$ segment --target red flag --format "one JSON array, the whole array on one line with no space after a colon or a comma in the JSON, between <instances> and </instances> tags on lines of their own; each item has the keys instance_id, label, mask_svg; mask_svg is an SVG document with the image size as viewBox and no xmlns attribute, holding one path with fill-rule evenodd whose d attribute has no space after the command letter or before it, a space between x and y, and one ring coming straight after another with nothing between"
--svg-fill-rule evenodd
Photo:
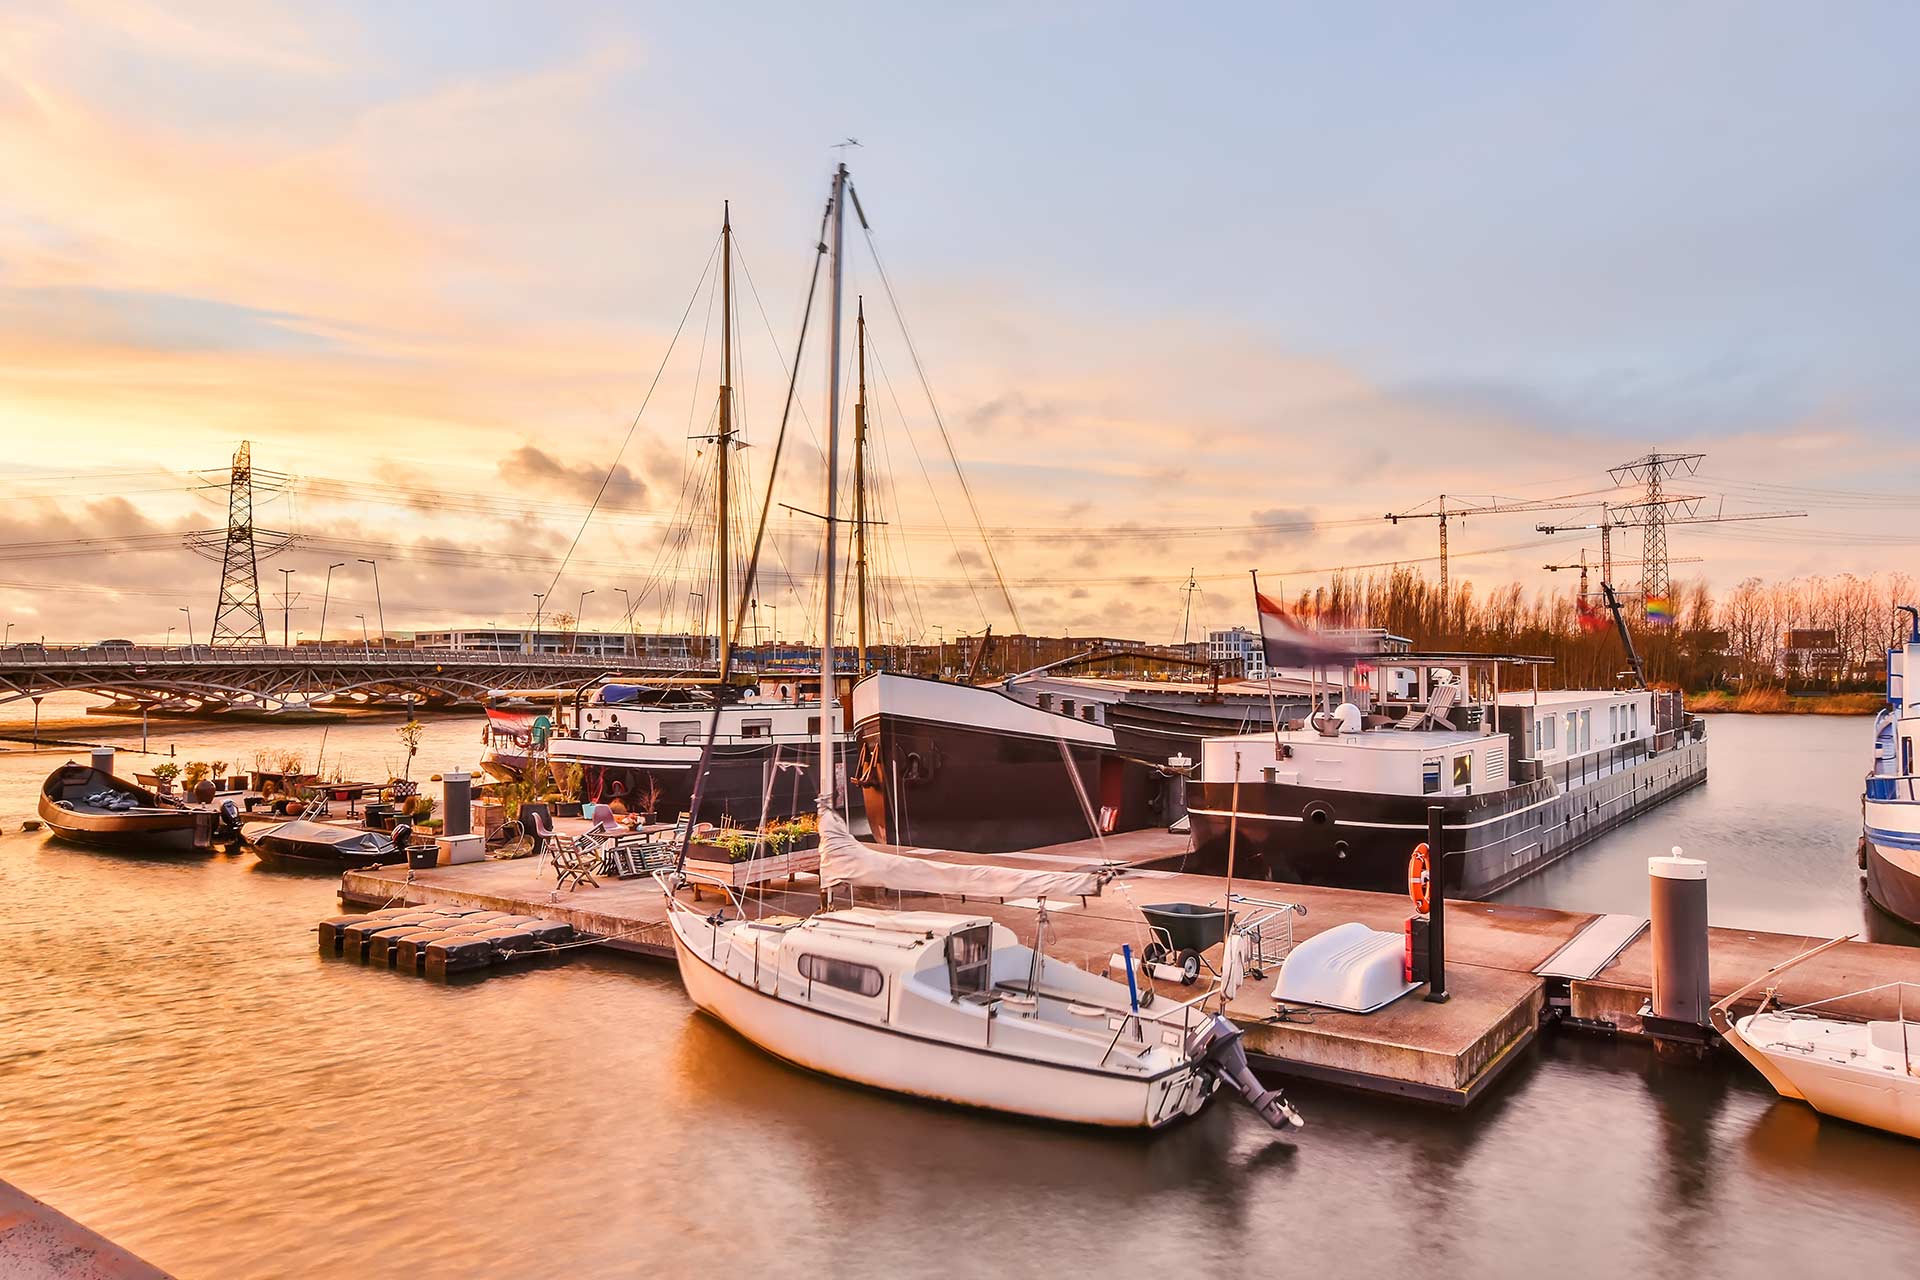
<instances>
[{"instance_id":1,"label":"red flag","mask_svg":"<svg viewBox=\"0 0 1920 1280\"><path fill-rule=\"evenodd\" d=\"M1303 627L1276 602L1256 590L1256 604L1266 662L1269 667L1302 667L1332 661L1340 661L1353 656L1349 649L1331 642L1321 634Z\"/></svg>"}]
</instances>

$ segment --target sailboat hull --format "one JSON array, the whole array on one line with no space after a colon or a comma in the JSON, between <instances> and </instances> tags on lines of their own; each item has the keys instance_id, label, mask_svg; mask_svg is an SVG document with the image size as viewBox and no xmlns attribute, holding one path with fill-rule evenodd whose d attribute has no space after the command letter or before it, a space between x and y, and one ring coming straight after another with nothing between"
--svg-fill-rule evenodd
<instances>
[{"instance_id":1,"label":"sailboat hull","mask_svg":"<svg viewBox=\"0 0 1920 1280\"><path fill-rule=\"evenodd\" d=\"M1192 1066L1138 1078L1013 1058L987 1050L946 1043L788 1002L733 978L702 954L702 938L688 936L690 931L710 932L704 921L678 910L669 915L683 983L695 1004L765 1052L800 1067L857 1084L929 1100L1066 1123L1115 1128L1156 1129L1200 1110L1211 1092L1211 1080Z\"/></svg>"},{"instance_id":2,"label":"sailboat hull","mask_svg":"<svg viewBox=\"0 0 1920 1280\"><path fill-rule=\"evenodd\" d=\"M1757 1014L1739 1019L1727 1035L1728 1041L1761 1072L1783 1097L1803 1100L1824 1115L1920 1140L1920 1024L1907 1023L1913 1050L1898 1056L1884 1043L1877 1050L1862 1047L1875 1028L1892 1028L1882 1035L1897 1045L1899 1023L1858 1024L1820 1018L1789 1019L1782 1014Z\"/></svg>"}]
</instances>

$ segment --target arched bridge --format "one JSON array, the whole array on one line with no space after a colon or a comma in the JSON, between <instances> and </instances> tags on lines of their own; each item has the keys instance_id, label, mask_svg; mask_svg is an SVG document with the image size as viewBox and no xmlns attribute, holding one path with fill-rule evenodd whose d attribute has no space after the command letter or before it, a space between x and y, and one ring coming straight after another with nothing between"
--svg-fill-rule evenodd
<instances>
[{"instance_id":1,"label":"arched bridge","mask_svg":"<svg viewBox=\"0 0 1920 1280\"><path fill-rule=\"evenodd\" d=\"M431 704L484 699L489 693L579 687L605 677L696 675L704 672L665 668L637 660L586 654L493 652L445 649L354 647L251 647L15 644L0 650L0 704L62 692L91 693L138 706L215 710L241 707L268 710L330 702L409 700Z\"/></svg>"}]
</instances>

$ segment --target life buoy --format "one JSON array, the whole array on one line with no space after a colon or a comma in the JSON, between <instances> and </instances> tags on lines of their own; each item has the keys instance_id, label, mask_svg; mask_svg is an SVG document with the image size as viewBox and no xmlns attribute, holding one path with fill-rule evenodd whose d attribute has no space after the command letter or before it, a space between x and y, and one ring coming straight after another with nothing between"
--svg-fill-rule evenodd
<instances>
[{"instance_id":1,"label":"life buoy","mask_svg":"<svg viewBox=\"0 0 1920 1280\"><path fill-rule=\"evenodd\" d=\"M1415 910L1422 914L1429 913L1431 906L1431 865L1428 845L1423 842L1415 847L1408 861L1408 892Z\"/></svg>"}]
</instances>

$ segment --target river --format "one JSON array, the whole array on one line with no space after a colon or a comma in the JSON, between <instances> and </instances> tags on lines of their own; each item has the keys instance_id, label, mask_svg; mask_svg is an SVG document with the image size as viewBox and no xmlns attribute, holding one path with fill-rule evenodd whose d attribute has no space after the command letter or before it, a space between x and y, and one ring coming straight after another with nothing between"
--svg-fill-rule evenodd
<instances>
[{"instance_id":1,"label":"river","mask_svg":"<svg viewBox=\"0 0 1920 1280\"><path fill-rule=\"evenodd\" d=\"M1335 1274L1744 1276L1886 1271L1920 1252L1920 1145L1817 1119L1802 1106L1778 1102L1743 1065L1668 1067L1640 1047L1550 1038L1482 1105L1463 1115L1323 1089L1294 1088L1309 1127L1276 1139L1233 1104L1153 1139L1083 1134L910 1103L817 1079L772 1062L690 1007L670 967L592 954L448 987L317 957L311 925L334 910L332 877L270 874L245 855L150 861L77 851L19 831L41 777L61 757L0 752L0 1175L180 1276L608 1276L637 1274L1141 1276L1212 1270ZM1867 720L1716 716L1709 784L1510 891L1509 901L1643 912L1646 855L1677 845L1709 860L1715 923L1831 933L1866 923L1853 852ZM156 726L152 744L187 757L250 763L254 750L292 744L315 757L320 728ZM328 755L356 774L382 774L400 753L388 719L328 729ZM477 719L431 722L415 774L472 762L479 752Z\"/></svg>"}]
</instances>

